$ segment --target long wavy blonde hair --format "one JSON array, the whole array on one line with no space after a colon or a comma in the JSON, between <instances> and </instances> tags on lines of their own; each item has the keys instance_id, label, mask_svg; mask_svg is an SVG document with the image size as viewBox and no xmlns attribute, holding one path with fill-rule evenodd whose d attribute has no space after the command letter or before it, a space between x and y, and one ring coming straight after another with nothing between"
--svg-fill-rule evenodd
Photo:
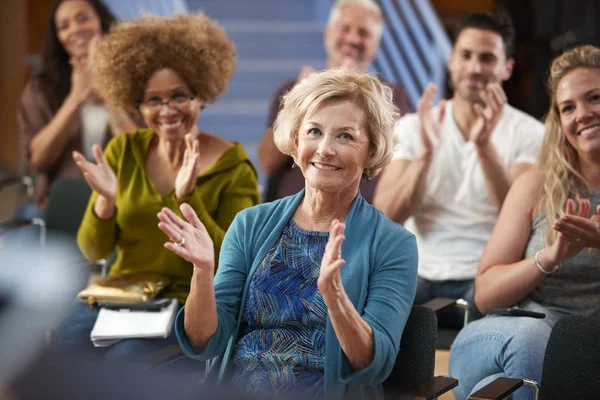
<instances>
[{"instance_id":1,"label":"long wavy blonde hair","mask_svg":"<svg viewBox=\"0 0 600 400\"><path fill-rule=\"evenodd\" d=\"M564 209L566 202L569 197L581 198L581 189L587 187L587 182L580 172L579 167L579 160L577 152L567 140L563 132L558 107L556 101L556 90L559 83L568 73L578 68L600 69L600 49L589 45L575 48L567 51L552 61L548 79L548 86L551 102L549 112L545 121L545 134L538 155L538 164L545 175L545 180L540 208L544 213L548 222L548 226L552 226L555 220L564 214ZM554 229L548 229L546 243L549 247L556 240L557 234Z\"/></svg>"}]
</instances>

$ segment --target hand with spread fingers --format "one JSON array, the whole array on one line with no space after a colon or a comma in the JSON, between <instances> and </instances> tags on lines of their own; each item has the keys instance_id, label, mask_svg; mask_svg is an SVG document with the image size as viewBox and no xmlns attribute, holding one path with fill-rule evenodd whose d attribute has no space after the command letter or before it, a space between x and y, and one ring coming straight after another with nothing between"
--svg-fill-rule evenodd
<instances>
[{"instance_id":1,"label":"hand with spread fingers","mask_svg":"<svg viewBox=\"0 0 600 400\"><path fill-rule=\"evenodd\" d=\"M345 238L344 234L345 224L336 219L331 222L330 234L321 263L320 274L317 283L318 288L324 297L333 296L338 296L344 293L344 289L342 284L340 268L345 264L341 251L342 245Z\"/></svg>"},{"instance_id":2,"label":"hand with spread fingers","mask_svg":"<svg viewBox=\"0 0 600 400\"><path fill-rule=\"evenodd\" d=\"M96 163L88 161L80 152L74 151L73 154L73 159L82 172L84 177L92 189L109 201L114 201L116 197L117 183L115 174L111 167L106 160L102 148L97 144L93 146L93 151Z\"/></svg>"},{"instance_id":3,"label":"hand with spread fingers","mask_svg":"<svg viewBox=\"0 0 600 400\"><path fill-rule=\"evenodd\" d=\"M183 158L183 161L175 180L175 193L177 198L181 199L189 195L193 191L196 186L197 179L200 172L200 149L199 140L189 133L185 135L185 143L186 147Z\"/></svg>"},{"instance_id":4,"label":"hand with spread fingers","mask_svg":"<svg viewBox=\"0 0 600 400\"><path fill-rule=\"evenodd\" d=\"M478 117L470 132L469 139L478 147L485 147L489 142L492 133L502 113L504 106L507 102L507 98L500 84L501 83L489 83L481 93L481 97L484 104L475 103L473 106Z\"/></svg>"},{"instance_id":5,"label":"hand with spread fingers","mask_svg":"<svg viewBox=\"0 0 600 400\"><path fill-rule=\"evenodd\" d=\"M437 87L434 83L430 83L426 88L418 104L417 113L419 121L419 129L421 146L420 155L431 155L437 148L441 142L442 128L445 112L445 99L440 102L437 114L433 113L433 104Z\"/></svg>"},{"instance_id":6,"label":"hand with spread fingers","mask_svg":"<svg viewBox=\"0 0 600 400\"><path fill-rule=\"evenodd\" d=\"M199 219L192 207L186 203L180 206L181 211L187 222L167 208L163 208L158 214L159 222L158 227L171 239L165 243L164 247L181 257L187 261L194 264L194 267L204 272L214 272L214 247L213 242L204 225Z\"/></svg>"},{"instance_id":7,"label":"hand with spread fingers","mask_svg":"<svg viewBox=\"0 0 600 400\"><path fill-rule=\"evenodd\" d=\"M576 254L584 248L600 248L600 204L596 209L596 214L590 216L591 207L589 200L583 199L579 201L579 209L577 213L574 212L575 204L575 200L567 199L566 214L557 220L554 224L553 228L559 233L557 242L564 242L564 253L566 253L566 257L572 256Z\"/></svg>"}]
</instances>

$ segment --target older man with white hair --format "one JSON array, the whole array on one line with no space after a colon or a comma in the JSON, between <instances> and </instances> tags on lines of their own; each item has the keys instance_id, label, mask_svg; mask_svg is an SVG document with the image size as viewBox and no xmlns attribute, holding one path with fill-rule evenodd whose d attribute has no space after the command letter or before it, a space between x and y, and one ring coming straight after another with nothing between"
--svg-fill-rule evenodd
<instances>
[{"instance_id":1,"label":"older man with white hair","mask_svg":"<svg viewBox=\"0 0 600 400\"><path fill-rule=\"evenodd\" d=\"M375 56L380 44L384 21L380 7L372 0L338 0L333 6L330 13L328 23L323 35L324 45L327 55L327 68L333 68L344 67L366 72ZM304 179L298 169L294 169L293 160L279 151L274 144L272 126L280 107L280 98L298 82L316 70L311 66L304 66L296 79L284 83L276 92L272 101L267 122L267 128L259 147L259 160L260 166L268 179L267 189L264 197L267 202L296 193L304 187ZM407 96L404 90L401 86L389 84L394 91L394 102L403 114L411 111ZM360 186L362 195L368 202L372 201L377 179L363 181Z\"/></svg>"}]
</instances>

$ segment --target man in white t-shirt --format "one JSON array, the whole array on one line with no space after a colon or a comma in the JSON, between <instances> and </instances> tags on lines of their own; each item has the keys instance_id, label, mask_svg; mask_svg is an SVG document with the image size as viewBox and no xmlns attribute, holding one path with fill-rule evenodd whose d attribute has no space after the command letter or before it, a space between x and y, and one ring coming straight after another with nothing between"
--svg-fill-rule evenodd
<instances>
[{"instance_id":1,"label":"man in white t-shirt","mask_svg":"<svg viewBox=\"0 0 600 400\"><path fill-rule=\"evenodd\" d=\"M473 301L473 282L482 253L496 221L505 196L516 177L533 166L544 129L540 122L508 105L501 84L510 77L514 63L513 56L514 30L508 17L482 13L468 15L457 28L454 46L450 56L449 69L455 92L452 99L432 107L436 89L433 84L426 88L419 103L417 113L408 115L399 121L395 133L398 142L392 163L384 170L375 194L374 205L382 210L388 218L404 225L416 235L419 248L419 277L415 304L421 304L435 297L462 298Z\"/></svg>"}]
</instances>

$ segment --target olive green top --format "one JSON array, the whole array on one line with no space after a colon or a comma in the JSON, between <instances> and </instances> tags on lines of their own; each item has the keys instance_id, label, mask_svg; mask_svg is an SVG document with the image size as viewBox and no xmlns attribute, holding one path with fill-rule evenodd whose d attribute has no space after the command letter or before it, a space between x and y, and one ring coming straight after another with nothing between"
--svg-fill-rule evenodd
<instances>
[{"instance_id":1,"label":"olive green top","mask_svg":"<svg viewBox=\"0 0 600 400\"><path fill-rule=\"evenodd\" d=\"M93 210L98 194L93 192L77 235L77 242L86 259L94 261L109 257L117 247L117 258L109 275L148 272L157 273L168 277L172 282L163 295L184 302L189 292L193 265L164 248L164 243L169 239L158 227L157 213L165 206L181 216L179 205L185 202L191 205L206 228L214 243L216 265L224 235L237 213L258 203L257 174L241 144L237 143L225 152L212 167L199 175L196 187L190 195L182 199L177 199L174 190L162 196L149 178L145 167L147 154L154 134L149 128L114 137L105 149L106 160L115 172L117 180L116 211L112 218L104 220L98 218Z\"/></svg>"}]
</instances>

